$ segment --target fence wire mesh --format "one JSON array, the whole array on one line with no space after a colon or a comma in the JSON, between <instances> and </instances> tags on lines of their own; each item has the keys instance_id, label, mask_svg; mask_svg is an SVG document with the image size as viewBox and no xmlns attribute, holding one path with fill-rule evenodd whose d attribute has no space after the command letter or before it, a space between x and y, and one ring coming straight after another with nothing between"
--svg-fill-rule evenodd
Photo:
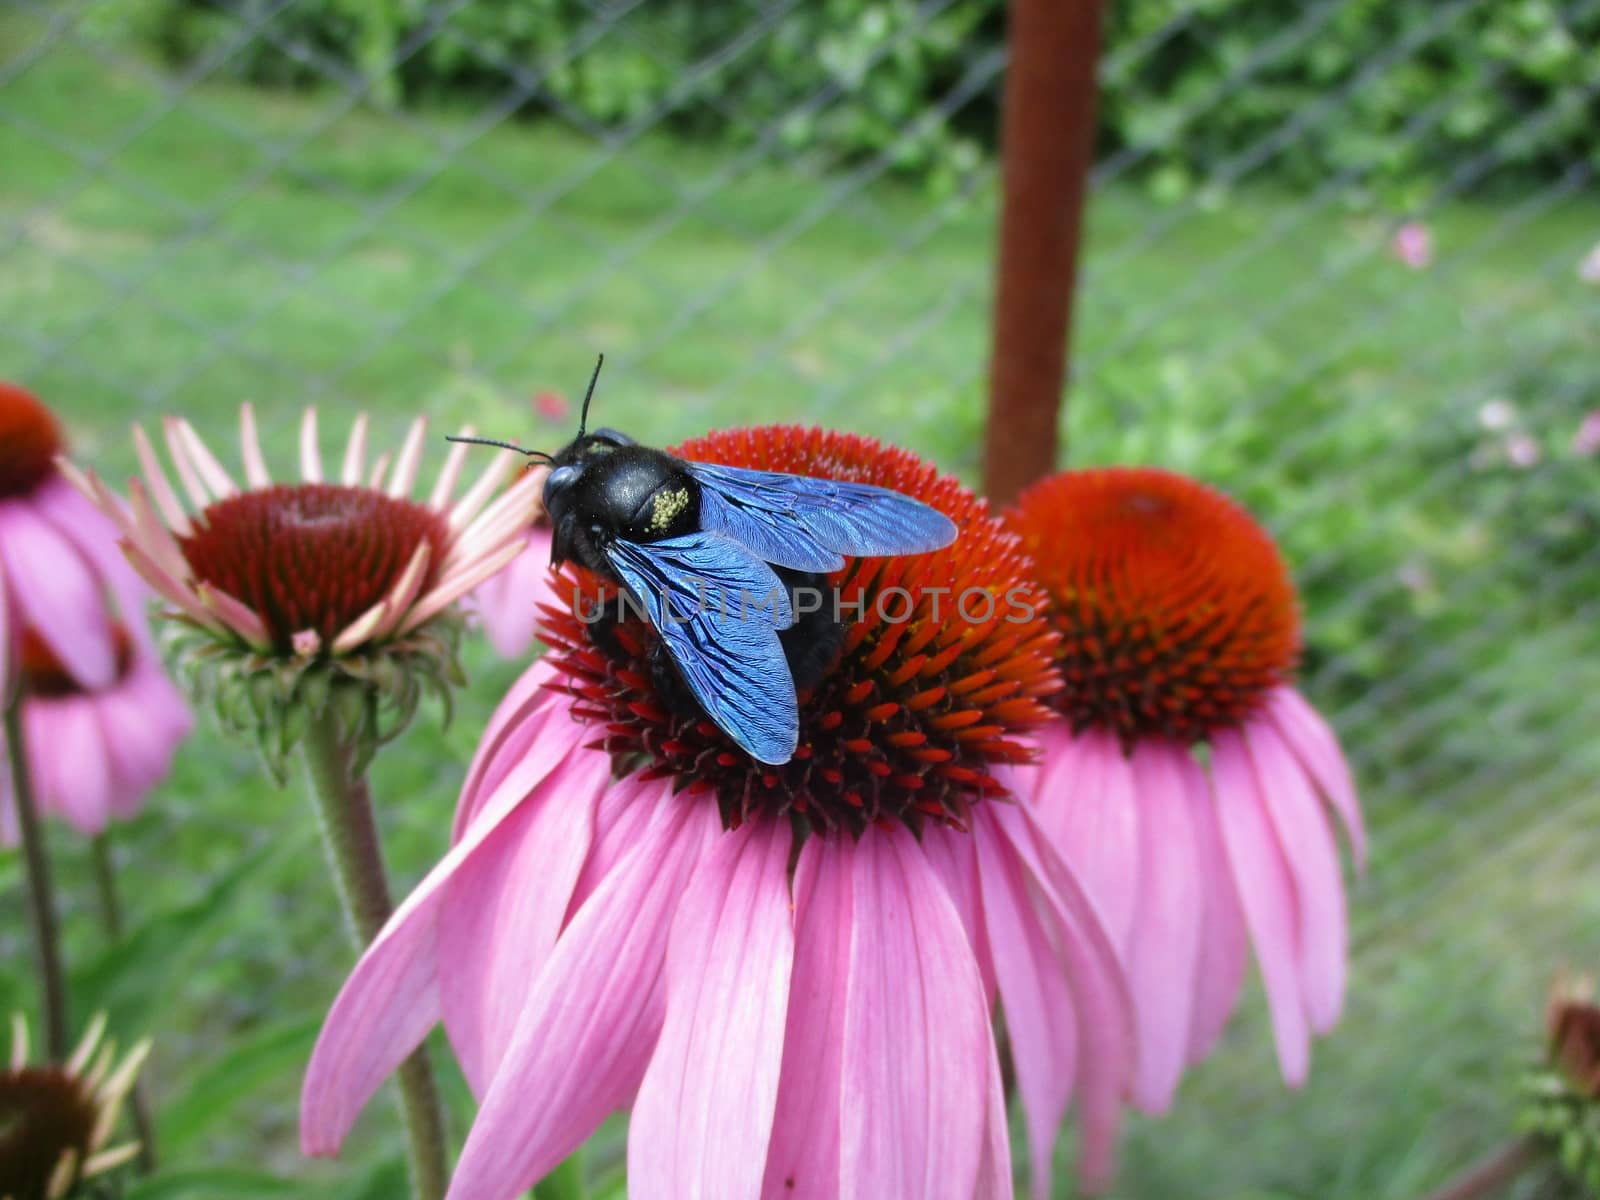
<instances>
[{"instance_id":1,"label":"fence wire mesh","mask_svg":"<svg viewBox=\"0 0 1600 1200\"><path fill-rule=\"evenodd\" d=\"M1273 1068L1263 1006L1253 1001L1165 1119L1134 1121L1117 1195L1412 1196L1508 1133L1516 1069L1534 1049L1550 972L1600 959L1600 791L1597 500L1600 279L1594 157L1555 135L1598 116L1597 3L1530 0L1519 18L1580 56L1568 85L1484 128L1461 115L1527 89L1525 61L1495 48L1488 0L1404 6L1415 17L1321 85L1283 102L1283 70L1373 16L1362 0L1229 6L1173 0L1114 19L1101 64L1108 108L1091 196L1067 421L1069 463L1156 462L1211 480L1246 501L1282 541L1305 602L1305 691L1333 720L1354 763L1372 827L1373 865L1353 887L1350 1004L1301 1093L1285 1093ZM127 425L179 412L224 444L245 397L261 412L270 456L290 454L295 414L309 401L332 423L365 408L394 436L414 409L535 444L562 439L568 422L538 416L529 397L577 388L596 348L611 359L598 403L603 419L658 444L736 421L815 420L909 444L972 479L979 459L998 173L983 148L1006 63L998 5L945 0L803 6L795 0L745 0L698 19L696 7L629 0L400 0L371 8L305 0L14 2L0 8L0 375L25 381L67 416L76 455L115 479L135 468ZM297 1066L343 970L301 801L267 785L245 753L205 731L185 749L175 779L115 842L132 906L162 946L160 975L123 973L106 1006L150 1017L165 1154L277 1171L330 1196L352 1172L299 1161L292 1132ZM375 786L402 886L436 856L472 737L517 670L473 646L474 683L448 733L425 721L381 760ZM1424 87L1381 132L1382 152L1328 155L1306 176L1305 147L1375 136L1360 115L1428 64L1464 53L1472 68ZM57 834L72 944L80 959L94 955L87 851ZM372 1196L396 1178L396 1133L370 1117L351 1153ZM4 875L7 1000L27 1001L14 861ZM912 102L862 98L936 51ZM1114 124L1135 84L1154 94L1155 132ZM1451 152L1400 176L1394 163L1449 136ZM1161 90L1177 54L1213 67Z\"/></svg>"}]
</instances>

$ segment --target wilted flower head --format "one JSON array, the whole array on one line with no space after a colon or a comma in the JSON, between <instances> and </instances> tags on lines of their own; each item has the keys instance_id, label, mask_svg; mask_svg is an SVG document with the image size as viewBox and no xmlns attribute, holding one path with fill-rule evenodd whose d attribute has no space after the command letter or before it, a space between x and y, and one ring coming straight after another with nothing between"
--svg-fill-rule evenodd
<instances>
[{"instance_id":1,"label":"wilted flower head","mask_svg":"<svg viewBox=\"0 0 1600 1200\"><path fill-rule=\"evenodd\" d=\"M1428 226L1418 221L1408 221L1397 228L1390 241L1390 251L1402 264L1414 270L1422 270L1432 264L1434 249L1432 233Z\"/></svg>"},{"instance_id":2,"label":"wilted flower head","mask_svg":"<svg viewBox=\"0 0 1600 1200\"><path fill-rule=\"evenodd\" d=\"M398 454L366 461L367 420L356 418L336 480L325 479L315 409L306 409L300 435L300 480L274 483L259 446L253 409L241 408L242 489L183 419L164 422L165 442L189 507L183 504L141 428L133 431L144 479L131 482L129 513L93 474L75 480L120 527L130 563L176 609L180 661L231 724L257 732L269 762L279 765L309 718L329 711L359 747L390 735L409 720L424 685L443 693L459 673L453 657L457 631L449 606L516 556L534 504L537 479L523 479L490 502L514 458L501 453L458 501L452 498L470 447L454 446L426 501L411 499L425 450L426 421L414 421Z\"/></svg>"},{"instance_id":3,"label":"wilted flower head","mask_svg":"<svg viewBox=\"0 0 1600 1200\"><path fill-rule=\"evenodd\" d=\"M113 1043L104 1039L105 1016L97 1016L65 1064L30 1065L27 1024L19 1014L12 1017L12 1050L8 1068L0 1073L0 1196L12 1200L64 1200L83 1181L108 1173L137 1155L137 1142L109 1147L122 1104L149 1049L148 1041L141 1042L118 1063Z\"/></svg>"},{"instance_id":4,"label":"wilted flower head","mask_svg":"<svg viewBox=\"0 0 1600 1200\"><path fill-rule=\"evenodd\" d=\"M332 1153L376 1085L441 1019L482 1106L456 1172L451 1197L499 1200L519 1194L585 1139L611 1110L631 1104L629 1193L641 1196L1009 1196L1011 1183L1000 1065L989 1018L995 997L1002 1003L1033 1146L1036 1194L1047 1195L1055 1130L1075 1089L1083 1122L1081 1170L1105 1176L1132 1052L1124 983L1092 905L1020 807L1005 800L996 774L1027 754L1018 736L1049 719L1053 642L1016 541L971 493L913 456L847 435L780 427L710 435L675 451L691 459L885 485L944 511L961 529L955 544L934 554L851 561L825 579L844 630L817 684L800 693L800 745L789 763L764 765L660 688L648 657L655 630L634 616L590 625L578 616L603 585L569 567L562 606L549 612L551 652L518 682L490 723L460 799L453 849L399 909L345 985L320 1039L303 1089L302 1140L309 1153Z\"/></svg>"},{"instance_id":5,"label":"wilted flower head","mask_svg":"<svg viewBox=\"0 0 1600 1200\"><path fill-rule=\"evenodd\" d=\"M118 674L118 656L112 629L118 610L139 638L145 636L142 607L148 593L115 548L115 527L62 479L55 461L66 445L56 416L30 392L0 380L0 697L8 694L23 628L29 627L79 687L97 689L110 685Z\"/></svg>"},{"instance_id":6,"label":"wilted flower head","mask_svg":"<svg viewBox=\"0 0 1600 1200\"><path fill-rule=\"evenodd\" d=\"M1301 643L1295 594L1276 546L1247 513L1220 493L1182 476L1160 470L1115 468L1059 473L1026 492L1007 521L1022 537L1050 594L1049 619L1060 635L1058 662L1065 684L1054 700L1063 720L1041 734L1043 761L1018 772L1017 789L1034 799L1038 819L1101 907L1129 975L1138 1011L1140 1058L1133 1098L1147 1111L1164 1111L1185 1067L1207 1055L1235 1005L1251 940L1265 981L1283 1076L1298 1085L1308 1070L1310 1034L1330 1030L1340 1012L1345 977L1346 919L1338 852L1322 806L1326 798L1343 818L1359 859L1364 853L1361 820L1350 776L1331 730L1289 683Z\"/></svg>"},{"instance_id":7,"label":"wilted flower head","mask_svg":"<svg viewBox=\"0 0 1600 1200\"><path fill-rule=\"evenodd\" d=\"M112 683L95 691L86 690L38 633L24 629L19 654L24 742L35 801L43 812L58 815L87 835L102 833L111 818L130 819L148 792L168 773L176 749L190 731L191 717L182 697L164 673L152 647L117 625L112 629L118 673ZM16 844L17 831L10 772L0 772L0 845Z\"/></svg>"},{"instance_id":8,"label":"wilted flower head","mask_svg":"<svg viewBox=\"0 0 1600 1200\"><path fill-rule=\"evenodd\" d=\"M1600 1194L1600 1005L1596 1005L1593 976L1560 973L1554 979L1547 1009L1544 1061L1527 1073L1522 1086L1522 1106L1517 1123L1544 1155L1581 1186L1585 1195Z\"/></svg>"}]
</instances>

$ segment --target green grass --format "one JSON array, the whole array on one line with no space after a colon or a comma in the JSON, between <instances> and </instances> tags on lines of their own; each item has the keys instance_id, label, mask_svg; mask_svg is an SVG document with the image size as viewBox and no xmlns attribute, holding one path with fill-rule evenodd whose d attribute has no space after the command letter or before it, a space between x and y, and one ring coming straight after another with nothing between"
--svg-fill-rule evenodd
<instances>
[{"instance_id":1,"label":"green grass","mask_svg":"<svg viewBox=\"0 0 1600 1200\"><path fill-rule=\"evenodd\" d=\"M1572 270L1600 229L1594 203L1453 200L1431 216L1440 251L1433 271L1409 274L1381 253L1387 219L1360 209L1249 185L1201 205L1165 208L1122 180L1095 196L1068 431L1075 462L1156 461L1213 478L1248 501L1280 536L1306 594L1308 691L1335 715L1356 760L1373 825L1374 869L1353 891L1355 953L1349 1012L1299 1096L1277 1086L1258 999L1235 1025L1222 1052L1188 1080L1171 1119L1135 1122L1117 1195L1363 1198L1417 1195L1505 1134L1513 1069L1534 1041L1545 980L1556 963L1600 957L1595 723L1600 651L1593 629L1595 470L1565 451L1579 415L1600 403L1592 343L1597 295ZM737 421L813 421L894 439L973 479L979 455L994 196L987 185L948 201L843 174L818 178L745 154L645 137L604 162L593 141L554 125L500 126L471 138L473 113L339 114L338 96L273 94L207 81L166 112L154 65L101 58L64 44L0 89L0 375L22 377L65 414L79 459L118 479L133 468L127 425L177 411L226 446L241 398L256 400L275 461L289 462L299 407L321 404L326 440L362 407L393 437L415 411L548 445L568 433L533 417L526 396L581 386L596 348L611 354L597 416L658 443ZM340 1164L303 1163L294 1148L293 1103L307 1041L347 965L301 795L274 789L246 753L207 727L144 815L116 834L140 955L101 956L82 844L54 831L83 1011L106 1002L127 1032L151 1030L168 1162L195 1195L216 1194L219 1166L295 1179L294 1196L392 1195L397 1132L376 1104ZM380 760L374 780L397 884L403 891L437 855L474 734L518 670L474 643L457 723L442 733L429 713ZM1502 397L1544 453L1536 470L1511 469L1477 412ZM21 963L17 866L0 859L8 963ZM0 63L25 49L39 25L17 15L0 22ZM25 1004L30 980L15 966L0 974L0 1000ZM471 1110L455 1079L456 1134ZM82 157L127 142L102 168Z\"/></svg>"}]
</instances>

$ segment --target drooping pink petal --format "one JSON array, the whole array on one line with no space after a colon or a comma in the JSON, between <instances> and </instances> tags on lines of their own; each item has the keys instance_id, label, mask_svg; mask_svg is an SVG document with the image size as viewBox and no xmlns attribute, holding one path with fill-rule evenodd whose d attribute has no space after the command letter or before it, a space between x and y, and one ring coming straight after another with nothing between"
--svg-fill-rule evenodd
<instances>
[{"instance_id":1,"label":"drooping pink petal","mask_svg":"<svg viewBox=\"0 0 1600 1200\"><path fill-rule=\"evenodd\" d=\"M300 1123L302 1148L306 1154L335 1154L360 1110L384 1079L410 1054L442 1016L437 986L437 917L447 883L459 872L468 869L478 849L548 773L544 762L534 762L524 771L513 771L484 805L477 819L403 902L359 960L335 1000L315 1046L302 1088Z\"/></svg>"},{"instance_id":2,"label":"drooping pink petal","mask_svg":"<svg viewBox=\"0 0 1600 1200\"><path fill-rule=\"evenodd\" d=\"M987 1003L992 1007L998 994L998 985L983 906L975 841L969 832L940 828L930 828L924 832L922 840L929 861L945 886L960 915L978 961Z\"/></svg>"},{"instance_id":3,"label":"drooping pink petal","mask_svg":"<svg viewBox=\"0 0 1600 1200\"><path fill-rule=\"evenodd\" d=\"M67 537L110 588L120 614L134 637L146 645L150 644L144 608L151 598L151 590L132 569L117 545L118 531L91 501L63 478L55 477L43 484L37 491L40 512L54 527Z\"/></svg>"},{"instance_id":4,"label":"drooping pink petal","mask_svg":"<svg viewBox=\"0 0 1600 1200\"><path fill-rule=\"evenodd\" d=\"M851 936L841 1072L840 1196L870 1198L898 1196L967 1200L974 1194L987 1140L983 1121L973 1119L986 1108L992 1035L977 965L957 911L916 841L908 831L884 832L873 827L849 849L853 862Z\"/></svg>"},{"instance_id":5,"label":"drooping pink petal","mask_svg":"<svg viewBox=\"0 0 1600 1200\"><path fill-rule=\"evenodd\" d=\"M810 837L801 848L793 883L795 946L790 999L784 1035L782 1069L761 1195L769 1200L831 1200L839 1194L840 1094L845 1005L851 937L852 859L836 837Z\"/></svg>"},{"instance_id":6,"label":"drooping pink petal","mask_svg":"<svg viewBox=\"0 0 1600 1200\"><path fill-rule=\"evenodd\" d=\"M109 685L115 678L116 666L110 625L100 582L71 544L26 504L21 502L0 503L0 554L19 618L38 632L57 658L83 687L95 690Z\"/></svg>"},{"instance_id":7,"label":"drooping pink petal","mask_svg":"<svg viewBox=\"0 0 1600 1200\"><path fill-rule=\"evenodd\" d=\"M1075 871L1054 849L1021 805L985 805L978 815L979 824L989 826L988 834L1026 866L1037 889L1035 910L1048 924L1074 999L1080 1105L1078 1173L1085 1187L1094 1190L1108 1182L1112 1173L1125 1093L1132 1079L1135 1061L1134 1003L1114 948L1096 905L1079 882Z\"/></svg>"},{"instance_id":8,"label":"drooping pink petal","mask_svg":"<svg viewBox=\"0 0 1600 1200\"><path fill-rule=\"evenodd\" d=\"M603 755L575 756L569 765L556 766L548 791L521 804L483 844L469 871L460 871L446 884L438 915L439 990L443 1019L462 1069L475 1095L482 1097L515 1026L525 991L548 956L565 919L574 884L590 848L596 803L609 780L609 763Z\"/></svg>"},{"instance_id":9,"label":"drooping pink petal","mask_svg":"<svg viewBox=\"0 0 1600 1200\"><path fill-rule=\"evenodd\" d=\"M998 1049L994 1044L993 1031L991 1027L985 1133L983 1148L973 1200L1013 1200L1013 1172L1010 1148L1010 1137L1005 1090L1001 1073Z\"/></svg>"},{"instance_id":10,"label":"drooping pink petal","mask_svg":"<svg viewBox=\"0 0 1600 1200\"><path fill-rule=\"evenodd\" d=\"M1216 733L1212 742L1212 783L1223 841L1266 989L1281 1070L1286 1083L1293 1088L1303 1085L1309 1066L1309 1028L1299 981L1298 904L1293 882L1272 826L1242 739L1233 730Z\"/></svg>"},{"instance_id":11,"label":"drooping pink petal","mask_svg":"<svg viewBox=\"0 0 1600 1200\"><path fill-rule=\"evenodd\" d=\"M976 844L983 891L983 905L1022 1104L1027 1123L1032 1167L1032 1196L1044 1200L1051 1195L1051 1170L1057 1133L1072 1093L1077 1067L1077 1022L1073 993L1060 956L1036 910L1036 898L1025 867L1015 854L1006 854L1004 837L967 837Z\"/></svg>"},{"instance_id":12,"label":"drooping pink petal","mask_svg":"<svg viewBox=\"0 0 1600 1200\"><path fill-rule=\"evenodd\" d=\"M1339 815L1350 841L1357 868L1364 871L1367 860L1367 841L1363 818L1350 770L1331 727L1296 689L1285 687L1274 690L1269 699L1268 709L1279 730Z\"/></svg>"},{"instance_id":13,"label":"drooping pink petal","mask_svg":"<svg viewBox=\"0 0 1600 1200\"><path fill-rule=\"evenodd\" d=\"M665 1023L634 1105L629 1131L628 1176L630 1196L671 1200L681 1196L756 1197L762 1183L777 1096L794 947L787 868L792 836L787 820L757 820L718 839L678 906L668 950Z\"/></svg>"},{"instance_id":14,"label":"drooping pink petal","mask_svg":"<svg viewBox=\"0 0 1600 1200\"><path fill-rule=\"evenodd\" d=\"M494 711L480 739L464 783L452 826L451 840L457 839L483 803L498 787L503 778L539 738L548 714L571 705L570 697L545 687L556 677L556 670L548 660L541 658L519 677ZM577 739L569 736L549 746L550 762L568 752Z\"/></svg>"},{"instance_id":15,"label":"drooping pink petal","mask_svg":"<svg viewBox=\"0 0 1600 1200\"><path fill-rule=\"evenodd\" d=\"M1054 831L1056 849L1071 863L1074 873L1094 901L1116 946L1126 948L1133 932L1143 880L1140 873L1140 805L1135 793L1131 768L1116 737L1106 732L1091 728L1076 735L1075 776L1059 769L1040 781L1036 803L1041 825Z\"/></svg>"},{"instance_id":16,"label":"drooping pink petal","mask_svg":"<svg viewBox=\"0 0 1600 1200\"><path fill-rule=\"evenodd\" d=\"M662 980L669 930L677 902L716 829L716 806L681 801L658 806L647 836L641 839L574 915L528 994L517 1028L490 1085L454 1173L447 1200L512 1200L554 1167L591 1134L608 1113L631 1099L640 1082L663 1023Z\"/></svg>"},{"instance_id":17,"label":"drooping pink petal","mask_svg":"<svg viewBox=\"0 0 1600 1200\"><path fill-rule=\"evenodd\" d=\"M1244 735L1278 839L1295 884L1299 905L1299 968L1308 1019L1314 1032L1325 1033L1337 1023L1343 1003L1347 952L1347 917L1337 849L1330 827L1302 769L1270 721L1246 725Z\"/></svg>"},{"instance_id":18,"label":"drooping pink petal","mask_svg":"<svg viewBox=\"0 0 1600 1200\"><path fill-rule=\"evenodd\" d=\"M103 832L110 814L112 775L106 748L100 736L92 704L79 697L56 701L38 701L24 706L27 753L39 779L39 802L42 808L64 817L81 833L92 835Z\"/></svg>"},{"instance_id":19,"label":"drooping pink petal","mask_svg":"<svg viewBox=\"0 0 1600 1200\"><path fill-rule=\"evenodd\" d=\"M1204 889L1204 914L1188 1061L1198 1063L1210 1053L1233 1011L1243 983L1249 950L1248 935L1221 835L1215 803L1203 768L1190 756L1184 756L1183 773L1200 876Z\"/></svg>"},{"instance_id":20,"label":"drooping pink petal","mask_svg":"<svg viewBox=\"0 0 1600 1200\"><path fill-rule=\"evenodd\" d=\"M505 658L517 658L526 653L537 631L540 605L558 601L555 575L550 566L551 533L547 528L537 527L528 533L523 550L502 572L483 583L473 595L473 606L481 618L485 633L496 652Z\"/></svg>"},{"instance_id":21,"label":"drooping pink petal","mask_svg":"<svg viewBox=\"0 0 1600 1200\"><path fill-rule=\"evenodd\" d=\"M1123 954L1137 1009L1139 1054L1133 1093L1135 1103L1146 1112L1160 1114L1169 1108L1188 1055L1204 901L1183 771L1187 750L1162 741L1142 741L1131 759L1140 810L1140 898L1134 933Z\"/></svg>"},{"instance_id":22,"label":"drooping pink petal","mask_svg":"<svg viewBox=\"0 0 1600 1200\"><path fill-rule=\"evenodd\" d=\"M1091 779L1098 774L1101 739L1076 736L1065 721L1056 721L1043 726L1032 735L1038 749L1037 763L1016 768L1014 778L1030 781L1018 795L1033 805L1035 817L1040 827L1056 846L1061 847L1069 832L1063 825L1071 816L1074 806L1059 801L1079 787L1092 791L1088 786ZM1092 756L1088 764L1079 761L1086 753Z\"/></svg>"}]
</instances>

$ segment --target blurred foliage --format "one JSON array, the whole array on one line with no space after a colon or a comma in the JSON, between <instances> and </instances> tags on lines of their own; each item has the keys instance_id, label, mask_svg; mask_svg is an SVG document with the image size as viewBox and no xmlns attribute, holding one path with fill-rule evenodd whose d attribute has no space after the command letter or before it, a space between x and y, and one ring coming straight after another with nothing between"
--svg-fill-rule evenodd
<instances>
[{"instance_id":1,"label":"blurred foliage","mask_svg":"<svg viewBox=\"0 0 1600 1200\"><path fill-rule=\"evenodd\" d=\"M837 161L884 154L894 170L947 185L977 167L996 129L994 71L1004 40L1004 0L828 0L805 4L708 4L670 0L647 5L616 26L606 7L579 0L480 0L458 5L416 0L309 0L286 7L267 0L114 0L100 19L135 26L175 63L220 60L220 69L258 83L300 87L338 79L382 107L470 97L605 128L655 123ZM1532 178L1549 178L1579 159L1600 160L1591 131L1600 114L1593 83L1600 68L1600 7L1547 0L1508 0L1504 3L1359 0L1132 0L1109 5L1100 137L1103 150L1135 153L1156 194L1175 199L1234 156L1245 164L1270 145L1276 175L1308 187L1335 173L1358 173L1395 205L1488 152ZM947 120L940 103L975 79L981 94ZM1331 104L1336 121L1304 121ZM261 31L238 47L240 29Z\"/></svg>"}]
</instances>

